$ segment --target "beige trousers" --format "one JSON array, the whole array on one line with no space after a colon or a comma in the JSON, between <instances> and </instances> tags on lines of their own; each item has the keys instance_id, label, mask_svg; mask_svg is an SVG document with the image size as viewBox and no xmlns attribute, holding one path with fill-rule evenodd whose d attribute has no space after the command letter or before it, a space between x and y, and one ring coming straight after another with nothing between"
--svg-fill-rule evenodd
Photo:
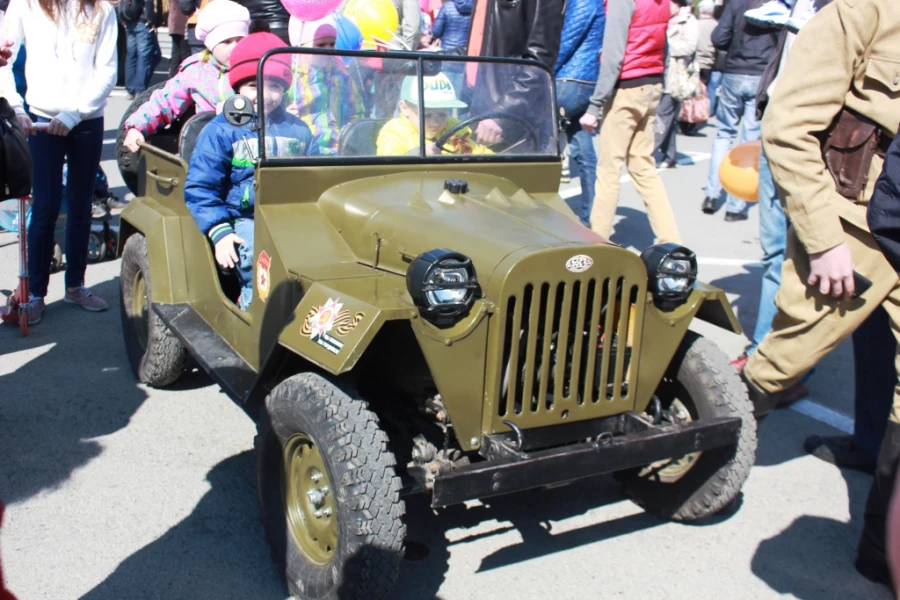
<instances>
[{"instance_id":1,"label":"beige trousers","mask_svg":"<svg viewBox=\"0 0 900 600\"><path fill-rule=\"evenodd\" d=\"M645 205L651 227L659 242L680 242L674 216L652 155L655 140L654 127L656 112L660 100L662 87L659 83L632 88L617 89L605 108L600 134L600 154L597 171L596 191L590 220L593 231L608 239L611 234L619 197L621 169L624 164Z\"/></svg>"},{"instance_id":2,"label":"beige trousers","mask_svg":"<svg viewBox=\"0 0 900 600\"><path fill-rule=\"evenodd\" d=\"M796 383L827 354L849 336L882 303L890 316L892 331L900 342L900 280L883 255L870 232L843 221L846 242L851 251L855 270L873 282L872 287L859 298L845 301L823 296L814 288L807 284L809 273L809 258L793 230L789 230L781 284L775 300L778 310L771 331L751 356L743 373L757 388L767 393L783 391ZM900 388L895 388L893 407L890 419L900 424ZM895 367L900 373L900 351L895 360Z\"/></svg>"}]
</instances>

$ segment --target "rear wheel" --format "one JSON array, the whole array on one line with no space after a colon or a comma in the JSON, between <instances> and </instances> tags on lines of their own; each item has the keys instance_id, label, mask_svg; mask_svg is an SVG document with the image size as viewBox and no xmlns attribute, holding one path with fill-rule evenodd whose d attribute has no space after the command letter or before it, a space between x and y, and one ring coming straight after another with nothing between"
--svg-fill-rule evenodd
<instances>
[{"instance_id":1,"label":"rear wheel","mask_svg":"<svg viewBox=\"0 0 900 600\"><path fill-rule=\"evenodd\" d=\"M398 574L403 551L405 505L399 496L400 481L395 472L395 460L387 445L388 439L364 401L351 397L320 376L308 373L291 377L278 385L267 398L257 437L257 477L261 515L275 560L282 565L290 594L301 600L349 599L372 600L388 596Z\"/></svg>"},{"instance_id":2,"label":"rear wheel","mask_svg":"<svg viewBox=\"0 0 900 600\"><path fill-rule=\"evenodd\" d=\"M153 312L150 306L151 290L150 273L146 238L140 234L135 234L128 238L123 251L120 282L121 288L121 317L126 349L131 366L140 382L156 387L166 386L174 382L183 374L188 353L181 342L171 332L159 316Z\"/></svg>"},{"instance_id":3,"label":"rear wheel","mask_svg":"<svg viewBox=\"0 0 900 600\"><path fill-rule=\"evenodd\" d=\"M722 417L739 417L743 421L737 444L662 461L621 474L630 497L645 509L666 518L682 521L692 521L718 513L735 502L754 462L757 443L756 424L746 390L727 358L716 345L695 333L688 332L657 392L662 408L678 423Z\"/></svg>"}]
</instances>

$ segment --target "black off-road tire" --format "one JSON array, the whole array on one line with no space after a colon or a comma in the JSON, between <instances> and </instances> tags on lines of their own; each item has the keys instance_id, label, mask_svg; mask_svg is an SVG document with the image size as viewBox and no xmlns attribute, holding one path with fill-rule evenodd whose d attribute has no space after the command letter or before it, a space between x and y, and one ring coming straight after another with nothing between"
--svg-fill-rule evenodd
<instances>
[{"instance_id":1,"label":"black off-road tire","mask_svg":"<svg viewBox=\"0 0 900 600\"><path fill-rule=\"evenodd\" d=\"M146 348L136 332L140 317L134 314L133 301L137 280L143 280L146 290L147 299L152 298L149 263L146 238L138 232L129 237L123 250L120 283L120 303L123 332L127 354L133 371L140 382L155 387L162 387L174 383L185 371L188 352L178 338L173 335L159 316L148 306L148 315L146 327Z\"/></svg>"},{"instance_id":2,"label":"black off-road tire","mask_svg":"<svg viewBox=\"0 0 900 600\"><path fill-rule=\"evenodd\" d=\"M388 447L388 438L365 401L350 396L318 374L302 373L284 380L269 395L258 423L257 450L257 484L261 516L274 558L282 566L289 592L299 600L331 600L342 599L377 600L390 594L398 574L403 555L406 529L403 519L406 504L400 499L401 482L395 471L395 459ZM319 449L335 494L338 534L337 546L329 563L324 565L314 564L303 552L293 534L287 531L284 492L283 446L290 437L298 433L307 435Z\"/></svg>"},{"instance_id":3,"label":"black off-road tire","mask_svg":"<svg viewBox=\"0 0 900 600\"><path fill-rule=\"evenodd\" d=\"M722 417L740 417L743 422L737 444L703 452L690 469L677 481L664 482L652 475L639 476L639 469L620 474L628 494L639 506L662 517L679 521L693 521L713 515L730 507L735 503L755 461L757 442L757 425L745 387L726 356L715 344L695 333L688 331L661 386L670 385L687 395L691 406L687 407L694 421Z\"/></svg>"}]
</instances>

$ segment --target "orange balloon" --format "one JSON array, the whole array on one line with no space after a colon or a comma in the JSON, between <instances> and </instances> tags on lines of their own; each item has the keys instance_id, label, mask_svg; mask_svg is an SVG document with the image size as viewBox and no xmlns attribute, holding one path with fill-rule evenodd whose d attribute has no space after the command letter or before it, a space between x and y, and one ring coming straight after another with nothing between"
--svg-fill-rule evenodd
<instances>
[{"instance_id":1,"label":"orange balloon","mask_svg":"<svg viewBox=\"0 0 900 600\"><path fill-rule=\"evenodd\" d=\"M758 198L758 188L759 180L758 171L761 142L757 140L741 144L733 147L722 160L719 170L719 178L724 189L731 195L749 202L756 202Z\"/></svg>"}]
</instances>

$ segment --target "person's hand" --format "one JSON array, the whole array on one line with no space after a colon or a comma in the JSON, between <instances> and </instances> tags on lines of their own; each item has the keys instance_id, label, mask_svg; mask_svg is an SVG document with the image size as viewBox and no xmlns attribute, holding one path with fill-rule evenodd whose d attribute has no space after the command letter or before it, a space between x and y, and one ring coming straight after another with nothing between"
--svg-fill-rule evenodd
<instances>
[{"instance_id":1,"label":"person's hand","mask_svg":"<svg viewBox=\"0 0 900 600\"><path fill-rule=\"evenodd\" d=\"M599 126L599 117L586 113L580 118L579 122L583 130L584 130L590 134L594 134L598 130Z\"/></svg>"},{"instance_id":2,"label":"person's hand","mask_svg":"<svg viewBox=\"0 0 900 600\"><path fill-rule=\"evenodd\" d=\"M12 54L12 50L13 42L10 40L4 40L0 45L0 67L7 66Z\"/></svg>"},{"instance_id":3,"label":"person's hand","mask_svg":"<svg viewBox=\"0 0 900 600\"><path fill-rule=\"evenodd\" d=\"M487 119L480 122L476 129L476 136L479 142L483 143L492 144L500 142L502 138L503 131L497 122L492 119Z\"/></svg>"},{"instance_id":4,"label":"person's hand","mask_svg":"<svg viewBox=\"0 0 900 600\"><path fill-rule=\"evenodd\" d=\"M131 152L135 153L139 151L139 144L144 143L145 139L144 135L136 128L130 128L128 131L124 140L123 145Z\"/></svg>"},{"instance_id":5,"label":"person's hand","mask_svg":"<svg viewBox=\"0 0 900 600\"><path fill-rule=\"evenodd\" d=\"M229 233L215 244L215 257L218 264L223 268L234 268L238 261L236 246L244 243L244 240L233 233Z\"/></svg>"},{"instance_id":6,"label":"person's hand","mask_svg":"<svg viewBox=\"0 0 900 600\"><path fill-rule=\"evenodd\" d=\"M63 122L56 118L52 118L48 126L47 132L52 135L55 135L64 137L68 134L70 130Z\"/></svg>"},{"instance_id":7,"label":"person's hand","mask_svg":"<svg viewBox=\"0 0 900 600\"><path fill-rule=\"evenodd\" d=\"M299 107L297 103L290 103L286 109L288 113L293 115L299 117Z\"/></svg>"},{"instance_id":8,"label":"person's hand","mask_svg":"<svg viewBox=\"0 0 900 600\"><path fill-rule=\"evenodd\" d=\"M34 124L28 115L24 114L17 114L17 118L20 126L25 134L26 135L34 135L35 133Z\"/></svg>"},{"instance_id":9,"label":"person's hand","mask_svg":"<svg viewBox=\"0 0 900 600\"><path fill-rule=\"evenodd\" d=\"M830 295L835 298L851 299L855 289L853 274L854 267L852 257L849 248L846 243L842 243L837 246L823 252L810 254L810 274L808 280L809 286L817 286L821 294L826 296Z\"/></svg>"}]
</instances>

